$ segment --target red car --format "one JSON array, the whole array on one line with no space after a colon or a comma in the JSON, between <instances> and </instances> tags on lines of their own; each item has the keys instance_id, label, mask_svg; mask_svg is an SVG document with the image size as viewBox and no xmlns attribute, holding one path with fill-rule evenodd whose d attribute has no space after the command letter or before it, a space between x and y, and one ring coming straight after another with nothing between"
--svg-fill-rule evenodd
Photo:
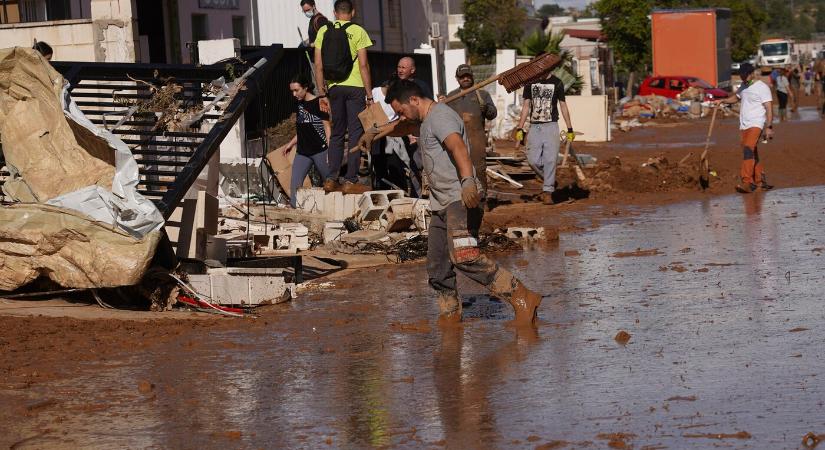
<instances>
[{"instance_id":1,"label":"red car","mask_svg":"<svg viewBox=\"0 0 825 450\"><path fill-rule=\"evenodd\" d=\"M715 88L705 81L696 77L678 76L658 76L646 78L639 89L639 95L644 96L653 94L670 98L675 98L681 93L689 87L696 87L704 89L706 98L710 100L727 97L731 94L721 89Z\"/></svg>"}]
</instances>

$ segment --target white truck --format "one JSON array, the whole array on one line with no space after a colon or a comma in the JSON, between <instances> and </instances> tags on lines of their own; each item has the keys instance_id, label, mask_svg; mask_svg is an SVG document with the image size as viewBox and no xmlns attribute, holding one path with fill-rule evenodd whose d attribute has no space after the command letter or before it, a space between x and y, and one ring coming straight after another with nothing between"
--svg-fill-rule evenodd
<instances>
[{"instance_id":1,"label":"white truck","mask_svg":"<svg viewBox=\"0 0 825 450\"><path fill-rule=\"evenodd\" d=\"M798 56L795 50L793 41L786 39L769 39L761 42L758 49L757 62L763 72L772 70L773 68L784 67L798 63Z\"/></svg>"}]
</instances>

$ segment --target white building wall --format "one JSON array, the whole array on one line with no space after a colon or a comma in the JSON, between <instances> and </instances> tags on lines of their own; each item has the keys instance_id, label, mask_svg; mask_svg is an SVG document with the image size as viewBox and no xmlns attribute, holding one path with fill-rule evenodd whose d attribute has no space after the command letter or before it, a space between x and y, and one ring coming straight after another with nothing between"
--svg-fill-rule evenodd
<instances>
[{"instance_id":1,"label":"white building wall","mask_svg":"<svg viewBox=\"0 0 825 450\"><path fill-rule=\"evenodd\" d=\"M303 13L298 0L293 1L277 0L252 0L253 27L254 45L264 45L281 44L287 48L294 48L299 46L301 39L297 29L300 29L304 39L308 39L307 32L309 20ZM332 21L333 18L333 6L334 0L316 0L316 5L319 11Z\"/></svg>"},{"instance_id":2,"label":"white building wall","mask_svg":"<svg viewBox=\"0 0 825 450\"><path fill-rule=\"evenodd\" d=\"M34 39L49 43L54 50L54 61L119 62L134 62L139 59L139 45L137 41L134 0L91 0L84 14L89 13L92 19L81 19L10 24L0 25L0 48L19 46L32 47Z\"/></svg>"},{"instance_id":3,"label":"white building wall","mask_svg":"<svg viewBox=\"0 0 825 450\"><path fill-rule=\"evenodd\" d=\"M178 0L178 15L180 38L180 54L184 63L190 63L190 53L185 44L193 41L192 30L192 14L205 14L208 20L207 33L207 38L211 40L233 38L233 17L245 17L245 21L247 41L240 44L245 45L251 43L253 34L251 7L251 0L237 0L237 8L226 9L218 8L200 8L200 0ZM286 11L286 3L292 5L293 1L283 0L261 0L274 5L280 5L280 10L275 14L281 14ZM298 2L294 2L295 8L299 10Z\"/></svg>"}]
</instances>

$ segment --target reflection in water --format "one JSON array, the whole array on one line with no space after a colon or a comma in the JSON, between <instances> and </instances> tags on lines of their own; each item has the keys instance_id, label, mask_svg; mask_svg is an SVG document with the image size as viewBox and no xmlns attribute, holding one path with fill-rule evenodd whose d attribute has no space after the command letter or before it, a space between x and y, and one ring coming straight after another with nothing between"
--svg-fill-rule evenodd
<instances>
[{"instance_id":1,"label":"reflection in water","mask_svg":"<svg viewBox=\"0 0 825 450\"><path fill-rule=\"evenodd\" d=\"M567 441L570 448L605 448L604 432L633 434L627 443L634 448L798 448L804 433L821 428L821 398L825 398L822 297L825 244L820 229L825 216L824 187L732 196L670 206L590 231L562 235L559 247L497 256L507 266L524 259L517 274L546 295L539 312L540 326L527 332L506 326L508 309L484 295L468 300L464 327L442 330L432 326L438 311L421 263L348 274L346 281L358 289L326 289L261 318L270 323L249 329L241 322L233 333L195 332L167 347L91 366L71 379L32 386L26 396L60 399L60 406L21 418L10 443L40 433L30 446L176 448L364 448L376 447L529 448L554 441ZM749 440L692 438L688 435L750 432ZM625 347L612 340L620 329L633 336ZM143 380L155 385L150 393L137 390ZM642 256L620 256L639 250L657 249ZM565 250L578 250L578 256L564 256Z\"/></svg>"},{"instance_id":2,"label":"reflection in water","mask_svg":"<svg viewBox=\"0 0 825 450\"><path fill-rule=\"evenodd\" d=\"M465 339L465 328L451 328L442 330L439 349L434 356L434 373L439 409L439 415L444 441L448 448L498 448L502 445L496 418L496 408L492 403L496 400L502 400L513 406L519 399L497 399L494 394L503 391L502 385L510 383L521 383L520 379L523 375L521 362L529 356L530 347L539 342L539 333L535 327L513 328L510 340L491 348L485 349L484 354L472 359L463 358Z\"/></svg>"}]
</instances>

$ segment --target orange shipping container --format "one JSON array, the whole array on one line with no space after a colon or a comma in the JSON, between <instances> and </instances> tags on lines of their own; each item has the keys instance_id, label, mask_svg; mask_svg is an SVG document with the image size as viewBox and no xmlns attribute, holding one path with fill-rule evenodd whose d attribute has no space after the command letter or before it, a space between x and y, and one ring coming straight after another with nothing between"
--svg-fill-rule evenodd
<instances>
[{"instance_id":1,"label":"orange shipping container","mask_svg":"<svg viewBox=\"0 0 825 450\"><path fill-rule=\"evenodd\" d=\"M653 72L655 76L691 76L700 78L717 87L725 88L730 86L730 20L731 14L729 9L718 8L713 9L679 10L654 10L652 14L652 34Z\"/></svg>"}]
</instances>

